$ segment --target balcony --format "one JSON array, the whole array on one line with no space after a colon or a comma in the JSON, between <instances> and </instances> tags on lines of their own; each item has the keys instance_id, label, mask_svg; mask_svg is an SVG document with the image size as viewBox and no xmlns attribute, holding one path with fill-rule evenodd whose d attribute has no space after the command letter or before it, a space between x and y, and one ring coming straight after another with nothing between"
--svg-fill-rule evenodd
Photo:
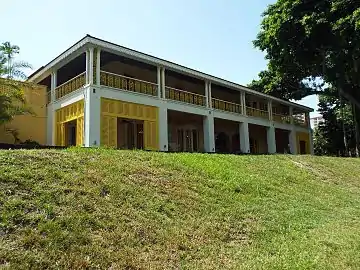
<instances>
[{"instance_id":1,"label":"balcony","mask_svg":"<svg viewBox=\"0 0 360 270\"><path fill-rule=\"evenodd\" d=\"M206 106L206 97L203 95L198 94L174 88L169 87L165 87L165 98L171 100L178 101L190 104L201 106Z\"/></svg>"},{"instance_id":2,"label":"balcony","mask_svg":"<svg viewBox=\"0 0 360 270\"><path fill-rule=\"evenodd\" d=\"M80 88L85 85L86 80L85 77L85 72L83 72L75 77L60 85L55 88L55 95L56 99L62 98L63 96L67 95L72 92Z\"/></svg>"},{"instance_id":3,"label":"balcony","mask_svg":"<svg viewBox=\"0 0 360 270\"><path fill-rule=\"evenodd\" d=\"M219 110L235 113L241 114L241 105L239 104L218 99L212 98L212 108Z\"/></svg>"},{"instance_id":4,"label":"balcony","mask_svg":"<svg viewBox=\"0 0 360 270\"><path fill-rule=\"evenodd\" d=\"M269 119L269 113L270 112L259 109L251 107L246 107L246 112L248 116L257 117L265 119Z\"/></svg>"},{"instance_id":5,"label":"balcony","mask_svg":"<svg viewBox=\"0 0 360 270\"><path fill-rule=\"evenodd\" d=\"M296 116L292 117L294 118L294 124L298 126L304 127L308 127L308 125L306 119L302 117Z\"/></svg>"},{"instance_id":6,"label":"balcony","mask_svg":"<svg viewBox=\"0 0 360 270\"><path fill-rule=\"evenodd\" d=\"M286 124L290 124L291 122L291 117L288 115L279 114L273 113L273 120L276 122Z\"/></svg>"},{"instance_id":7,"label":"balcony","mask_svg":"<svg viewBox=\"0 0 360 270\"><path fill-rule=\"evenodd\" d=\"M157 96L158 94L158 86L157 84L129 77L120 75L113 73L102 71L100 73L100 84L104 86L115 88L132 92L135 92L149 95L153 96Z\"/></svg>"}]
</instances>

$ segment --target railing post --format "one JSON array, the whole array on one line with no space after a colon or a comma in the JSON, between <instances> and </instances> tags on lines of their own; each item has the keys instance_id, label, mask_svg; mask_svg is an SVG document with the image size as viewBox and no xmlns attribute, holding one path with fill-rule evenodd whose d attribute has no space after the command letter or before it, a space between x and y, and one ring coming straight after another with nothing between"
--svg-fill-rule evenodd
<instances>
[{"instance_id":1,"label":"railing post","mask_svg":"<svg viewBox=\"0 0 360 270\"><path fill-rule=\"evenodd\" d=\"M165 86L166 88L165 75L165 68L161 68L161 96L164 100L166 97L166 91Z\"/></svg>"},{"instance_id":2,"label":"railing post","mask_svg":"<svg viewBox=\"0 0 360 270\"><path fill-rule=\"evenodd\" d=\"M56 98L56 94L55 91L57 84L57 72L56 70L51 73L51 87L50 91L51 98L50 102L54 102Z\"/></svg>"},{"instance_id":3,"label":"railing post","mask_svg":"<svg viewBox=\"0 0 360 270\"><path fill-rule=\"evenodd\" d=\"M99 48L97 48L96 55L96 85L100 86L100 69L101 67L100 68L101 61L100 56L101 58L101 49Z\"/></svg>"}]
</instances>

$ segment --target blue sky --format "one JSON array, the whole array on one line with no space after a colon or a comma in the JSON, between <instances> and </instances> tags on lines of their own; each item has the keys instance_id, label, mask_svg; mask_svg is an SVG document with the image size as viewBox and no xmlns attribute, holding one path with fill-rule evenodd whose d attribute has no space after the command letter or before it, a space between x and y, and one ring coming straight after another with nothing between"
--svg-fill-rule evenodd
<instances>
[{"instance_id":1,"label":"blue sky","mask_svg":"<svg viewBox=\"0 0 360 270\"><path fill-rule=\"evenodd\" d=\"M88 34L183 65L232 81L245 85L257 78L257 74L267 66L263 53L253 47L252 40L255 39L260 27L261 15L265 8L276 0L253 0L249 1L233 0L184 0L180 1L170 0L133 0L129 1L121 0L104 0L100 1L82 0L64 0L60 1L42 0L25 1L21 0L13 0L2 3L2 22L9 22L9 26L1 29L0 42L7 41L20 46L21 52L20 58L32 64L35 70L48 62L84 36ZM316 109L317 103L316 97L311 97L298 102Z\"/></svg>"}]
</instances>

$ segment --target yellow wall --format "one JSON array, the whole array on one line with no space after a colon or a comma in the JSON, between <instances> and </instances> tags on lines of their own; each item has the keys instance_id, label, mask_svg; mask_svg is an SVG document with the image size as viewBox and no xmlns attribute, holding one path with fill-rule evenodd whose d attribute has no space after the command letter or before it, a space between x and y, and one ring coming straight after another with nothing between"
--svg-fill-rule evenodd
<instances>
[{"instance_id":1,"label":"yellow wall","mask_svg":"<svg viewBox=\"0 0 360 270\"><path fill-rule=\"evenodd\" d=\"M66 137L65 132L65 124L71 121L76 120L76 146L83 146L84 126L84 99L77 102L69 105L60 109L56 110L56 119L55 142L57 146L66 146L65 137Z\"/></svg>"},{"instance_id":2,"label":"yellow wall","mask_svg":"<svg viewBox=\"0 0 360 270\"><path fill-rule=\"evenodd\" d=\"M144 145L145 149L150 150L159 150L158 139L158 108L156 107L133 103L125 102L120 100L116 100L103 98L101 100L101 145L113 147L117 147L117 135L118 137L117 128L117 118L126 118L131 119L140 120L144 121Z\"/></svg>"},{"instance_id":3,"label":"yellow wall","mask_svg":"<svg viewBox=\"0 0 360 270\"><path fill-rule=\"evenodd\" d=\"M309 133L303 132L297 132L297 136L296 134L297 140L297 151L299 155L300 153L300 141L305 141L306 145L306 154L310 154L310 148Z\"/></svg>"},{"instance_id":4,"label":"yellow wall","mask_svg":"<svg viewBox=\"0 0 360 270\"><path fill-rule=\"evenodd\" d=\"M47 100L46 87L44 86L37 85L30 87L24 87L24 93L27 104L32 110L33 114L23 115L17 116L9 123L4 124L0 126L0 142L5 143L15 143L14 138L11 134L6 131L10 129L18 131L18 136L21 141L32 140L44 145L46 144L46 117L47 113L46 106Z\"/></svg>"}]
</instances>

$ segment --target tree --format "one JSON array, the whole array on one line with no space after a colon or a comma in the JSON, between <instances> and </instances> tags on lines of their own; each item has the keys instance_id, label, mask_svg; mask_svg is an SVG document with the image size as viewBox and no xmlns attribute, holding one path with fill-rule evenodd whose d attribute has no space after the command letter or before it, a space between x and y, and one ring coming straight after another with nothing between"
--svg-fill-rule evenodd
<instances>
[{"instance_id":1,"label":"tree","mask_svg":"<svg viewBox=\"0 0 360 270\"><path fill-rule=\"evenodd\" d=\"M23 71L24 68L29 68L31 67L28 63L24 62L14 61L15 55L19 53L19 46L13 46L8 42L4 42L0 47L0 125L12 120L14 116L24 114L30 112L29 108L26 107L25 102L24 94L23 90L24 84L21 80L26 79L26 75Z\"/></svg>"},{"instance_id":2,"label":"tree","mask_svg":"<svg viewBox=\"0 0 360 270\"><path fill-rule=\"evenodd\" d=\"M359 74L360 56L360 1L354 0L321 0L317 1L305 0L279 0L274 4L269 6L264 13L260 31L254 43L255 46L266 53L266 58L269 62L267 70L259 73L259 80L253 81L250 86L257 90L282 98L298 100L309 95L320 94L329 97L338 98L339 94L347 100L356 106L355 119L360 119L360 78Z\"/></svg>"},{"instance_id":3,"label":"tree","mask_svg":"<svg viewBox=\"0 0 360 270\"><path fill-rule=\"evenodd\" d=\"M324 120L314 131L314 152L319 155L352 156L356 156L356 142L354 124L352 111L352 107L345 103L341 102L341 100L335 97L321 96L319 103L319 110L323 116ZM343 130L345 130L345 134L343 137Z\"/></svg>"}]
</instances>

